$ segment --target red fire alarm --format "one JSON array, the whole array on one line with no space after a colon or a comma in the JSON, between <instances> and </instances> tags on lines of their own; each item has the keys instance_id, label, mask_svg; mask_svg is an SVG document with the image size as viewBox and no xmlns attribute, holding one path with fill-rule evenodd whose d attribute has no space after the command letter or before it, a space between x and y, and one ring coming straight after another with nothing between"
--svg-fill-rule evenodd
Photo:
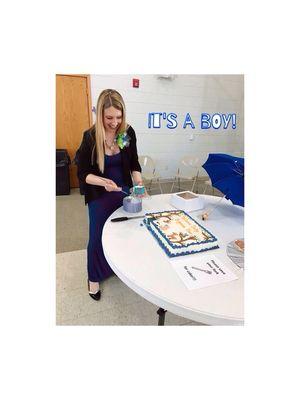
<instances>
[{"instance_id":1,"label":"red fire alarm","mask_svg":"<svg viewBox=\"0 0 300 400\"><path fill-rule=\"evenodd\" d=\"M133 78L132 85L134 88L139 88L139 79Z\"/></svg>"}]
</instances>

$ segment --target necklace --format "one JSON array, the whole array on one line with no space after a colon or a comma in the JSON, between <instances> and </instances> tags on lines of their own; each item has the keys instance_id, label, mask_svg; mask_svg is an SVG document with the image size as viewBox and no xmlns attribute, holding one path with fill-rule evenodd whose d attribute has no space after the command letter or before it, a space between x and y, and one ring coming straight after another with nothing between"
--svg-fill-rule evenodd
<instances>
[{"instance_id":1,"label":"necklace","mask_svg":"<svg viewBox=\"0 0 300 400\"><path fill-rule=\"evenodd\" d=\"M116 144L117 140L116 137L111 144L108 143L106 139L105 138L105 143L108 148L112 151L114 148Z\"/></svg>"}]
</instances>

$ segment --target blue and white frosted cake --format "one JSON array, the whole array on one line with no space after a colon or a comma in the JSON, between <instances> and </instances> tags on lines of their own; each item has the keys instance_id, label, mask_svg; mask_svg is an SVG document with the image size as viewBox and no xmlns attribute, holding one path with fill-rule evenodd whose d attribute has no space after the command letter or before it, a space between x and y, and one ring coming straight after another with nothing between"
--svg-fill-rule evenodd
<instances>
[{"instance_id":1,"label":"blue and white frosted cake","mask_svg":"<svg viewBox=\"0 0 300 400\"><path fill-rule=\"evenodd\" d=\"M209 250L219 248L217 238L182 210L173 210L169 211L165 211L145 214L144 222L147 228L152 234L169 257L173 257L192 254Z\"/></svg>"}]
</instances>

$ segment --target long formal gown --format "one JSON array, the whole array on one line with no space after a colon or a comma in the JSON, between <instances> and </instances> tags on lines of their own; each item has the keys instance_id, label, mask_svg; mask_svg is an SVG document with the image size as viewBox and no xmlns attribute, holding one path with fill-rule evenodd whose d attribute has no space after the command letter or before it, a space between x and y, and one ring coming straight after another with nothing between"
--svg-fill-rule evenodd
<instances>
[{"instance_id":1,"label":"long formal gown","mask_svg":"<svg viewBox=\"0 0 300 400\"><path fill-rule=\"evenodd\" d=\"M127 196L121 192L106 192L101 195L101 197L88 203L89 217L89 239L87 251L87 259L88 279L93 282L100 282L113 274L113 272L106 260L103 252L102 241L102 235L103 227L106 221L113 212L123 204L123 198ZM122 168L121 153L113 155L105 155L105 177L112 180L125 191L129 193L129 187L124 185L122 173Z\"/></svg>"}]
</instances>

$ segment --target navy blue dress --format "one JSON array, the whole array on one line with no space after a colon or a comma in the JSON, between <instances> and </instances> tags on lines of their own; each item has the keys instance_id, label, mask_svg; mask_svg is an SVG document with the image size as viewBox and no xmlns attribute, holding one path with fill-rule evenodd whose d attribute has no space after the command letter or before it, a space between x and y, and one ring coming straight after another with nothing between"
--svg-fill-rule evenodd
<instances>
[{"instance_id":1,"label":"navy blue dress","mask_svg":"<svg viewBox=\"0 0 300 400\"><path fill-rule=\"evenodd\" d=\"M102 241L102 233L104 224L111 214L123 204L123 198L127 196L122 192L104 192L99 198L88 203L89 215L89 240L87 252L88 279L93 282L100 282L113 274L113 272L106 260L103 252ZM129 192L129 187L124 185L122 170L121 153L109 156L105 154L105 177L112 180L127 193Z\"/></svg>"}]
</instances>

